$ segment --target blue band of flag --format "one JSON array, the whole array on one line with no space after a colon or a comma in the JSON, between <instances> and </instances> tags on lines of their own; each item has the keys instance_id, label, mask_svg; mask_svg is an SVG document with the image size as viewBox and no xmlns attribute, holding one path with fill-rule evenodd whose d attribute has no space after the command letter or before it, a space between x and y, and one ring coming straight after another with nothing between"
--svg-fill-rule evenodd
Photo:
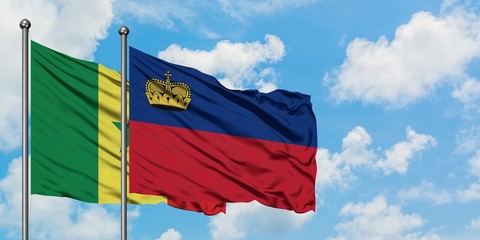
<instances>
[{"instance_id":1,"label":"blue band of flag","mask_svg":"<svg viewBox=\"0 0 480 240\"><path fill-rule=\"evenodd\" d=\"M230 90L225 88L213 77L191 68L170 63L146 54L130 46L130 99L137 103L130 108L130 118L136 121L190 129L230 135L312 147L317 147L316 123L309 96L301 93L278 90L268 93L261 93L256 90ZM186 110L168 110L151 106L145 94L145 83L150 79L154 78L164 80L166 71L171 72L171 82L181 82L189 86L191 90L191 102Z\"/></svg>"}]
</instances>

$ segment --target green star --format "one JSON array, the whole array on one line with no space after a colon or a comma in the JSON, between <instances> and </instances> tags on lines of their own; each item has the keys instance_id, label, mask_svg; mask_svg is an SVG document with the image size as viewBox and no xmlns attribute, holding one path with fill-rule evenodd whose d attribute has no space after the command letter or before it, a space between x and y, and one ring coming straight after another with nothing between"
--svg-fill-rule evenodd
<instances>
[{"instance_id":1,"label":"green star","mask_svg":"<svg viewBox=\"0 0 480 240\"><path fill-rule=\"evenodd\" d=\"M127 122L126 128L127 132L126 133L126 147L129 147L129 125ZM118 129L121 131L121 122L112 122L117 128Z\"/></svg>"}]
</instances>

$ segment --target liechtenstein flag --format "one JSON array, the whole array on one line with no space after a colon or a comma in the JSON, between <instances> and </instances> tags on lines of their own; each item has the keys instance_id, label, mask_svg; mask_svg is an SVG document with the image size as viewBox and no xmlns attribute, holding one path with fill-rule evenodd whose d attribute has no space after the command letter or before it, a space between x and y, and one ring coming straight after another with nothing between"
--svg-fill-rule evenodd
<instances>
[{"instance_id":1,"label":"liechtenstein flag","mask_svg":"<svg viewBox=\"0 0 480 240\"><path fill-rule=\"evenodd\" d=\"M146 54L130 46L130 154L130 192L166 196L169 201L208 203L249 202L254 200L271 207L292 210L300 214L315 209L315 188L317 139L315 118L309 96L300 93L278 90L266 94L253 90L230 90L224 87L213 77L191 68L170 63Z\"/></svg>"}]
</instances>

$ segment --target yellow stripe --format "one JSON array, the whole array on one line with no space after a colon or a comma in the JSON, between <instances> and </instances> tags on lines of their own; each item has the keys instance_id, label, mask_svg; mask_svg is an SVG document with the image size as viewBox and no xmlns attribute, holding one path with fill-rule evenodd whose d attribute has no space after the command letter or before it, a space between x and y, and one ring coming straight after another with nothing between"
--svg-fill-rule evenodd
<instances>
[{"instance_id":1,"label":"yellow stripe","mask_svg":"<svg viewBox=\"0 0 480 240\"><path fill-rule=\"evenodd\" d=\"M98 125L99 158L98 159L98 189L99 203L120 203L121 173L120 169L121 165L121 156L120 152L121 138L120 130L112 122L120 122L121 97L120 86L120 81L121 77L119 73L104 66L99 64L98 69L99 75L98 84L99 88ZM129 203L141 203L153 204L167 201L166 197L144 195L132 193L128 195Z\"/></svg>"}]
</instances>

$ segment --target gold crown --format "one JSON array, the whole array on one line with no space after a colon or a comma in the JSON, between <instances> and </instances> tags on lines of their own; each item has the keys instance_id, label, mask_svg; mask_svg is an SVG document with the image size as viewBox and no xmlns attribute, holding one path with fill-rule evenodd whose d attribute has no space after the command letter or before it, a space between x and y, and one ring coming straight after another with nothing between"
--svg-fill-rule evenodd
<instances>
[{"instance_id":1,"label":"gold crown","mask_svg":"<svg viewBox=\"0 0 480 240\"><path fill-rule=\"evenodd\" d=\"M189 86L184 83L180 82L171 82L169 78L173 75L167 70L166 74L165 72L166 79L165 81L153 78L147 80L145 87L146 87L146 95L150 105L163 107L169 109L177 109L186 110L191 100L191 91Z\"/></svg>"}]
</instances>

